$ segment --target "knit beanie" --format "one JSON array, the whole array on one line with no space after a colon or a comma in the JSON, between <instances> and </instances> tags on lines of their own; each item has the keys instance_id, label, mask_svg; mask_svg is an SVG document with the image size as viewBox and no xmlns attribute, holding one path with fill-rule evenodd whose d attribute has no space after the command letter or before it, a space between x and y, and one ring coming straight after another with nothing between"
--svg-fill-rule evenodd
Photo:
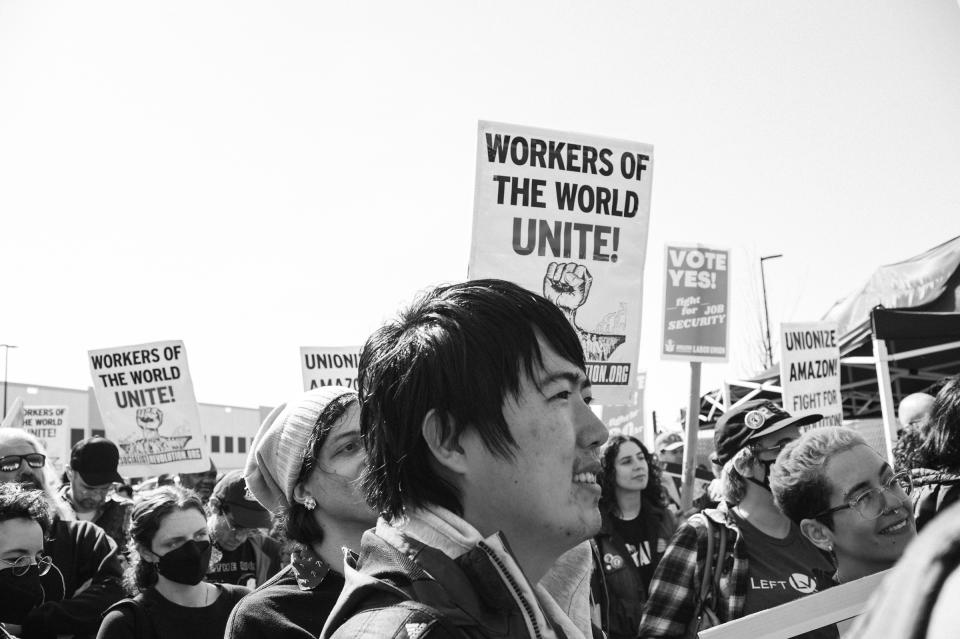
<instances>
[{"instance_id":1,"label":"knit beanie","mask_svg":"<svg viewBox=\"0 0 960 639\"><path fill-rule=\"evenodd\" d=\"M356 393L348 388L336 386L324 386L306 392L289 402L282 404L271 411L258 430L246 462L245 477L247 486L260 504L273 513L278 513L289 508L293 500L293 491L302 467L304 454L309 454L307 447L319 416L326 406L343 395Z\"/></svg>"}]
</instances>

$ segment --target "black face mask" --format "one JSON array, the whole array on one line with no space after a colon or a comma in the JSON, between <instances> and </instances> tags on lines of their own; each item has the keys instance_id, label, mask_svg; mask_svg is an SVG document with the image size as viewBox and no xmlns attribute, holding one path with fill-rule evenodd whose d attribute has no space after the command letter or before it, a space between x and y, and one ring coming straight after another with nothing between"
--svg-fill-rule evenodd
<instances>
[{"instance_id":1,"label":"black face mask","mask_svg":"<svg viewBox=\"0 0 960 639\"><path fill-rule=\"evenodd\" d=\"M202 581L208 570L212 552L212 544L208 541L198 541L190 540L177 548L160 557L157 565L159 574L174 582L186 585L196 585Z\"/></svg>"},{"instance_id":2,"label":"black face mask","mask_svg":"<svg viewBox=\"0 0 960 639\"><path fill-rule=\"evenodd\" d=\"M0 570L0 622L21 625L30 611L43 602L44 592L40 580L39 568L35 564L30 566L25 574L21 576L15 576L12 569Z\"/></svg>"},{"instance_id":3,"label":"black face mask","mask_svg":"<svg viewBox=\"0 0 960 639\"><path fill-rule=\"evenodd\" d=\"M757 461L765 468L765 476L762 482L752 477L747 477L746 479L770 492L771 492L770 481L770 475L772 467L775 461L758 460Z\"/></svg>"}]
</instances>

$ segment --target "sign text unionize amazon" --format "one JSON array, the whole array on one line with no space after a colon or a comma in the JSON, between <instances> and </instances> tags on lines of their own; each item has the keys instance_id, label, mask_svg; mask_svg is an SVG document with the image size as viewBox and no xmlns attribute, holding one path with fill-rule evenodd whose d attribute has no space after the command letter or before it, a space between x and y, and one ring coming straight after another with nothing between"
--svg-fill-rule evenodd
<instances>
[{"instance_id":1,"label":"sign text unionize amazon","mask_svg":"<svg viewBox=\"0 0 960 639\"><path fill-rule=\"evenodd\" d=\"M704 247L700 245L666 245L664 322L661 358L690 361L728 361L728 313L729 251Z\"/></svg>"},{"instance_id":2,"label":"sign text unionize amazon","mask_svg":"<svg viewBox=\"0 0 960 639\"><path fill-rule=\"evenodd\" d=\"M595 399L602 404L626 403L634 388L639 349L643 276L649 223L653 156L653 147L637 142L483 121L478 126L478 147L473 234L469 274L470 279L492 277L510 280L555 302L573 326L583 346Z\"/></svg>"},{"instance_id":3,"label":"sign text unionize amazon","mask_svg":"<svg viewBox=\"0 0 960 639\"><path fill-rule=\"evenodd\" d=\"M358 368L361 346L347 346L345 347L301 347L300 351L304 390L308 391L323 386L340 386L357 390L357 382Z\"/></svg>"},{"instance_id":4,"label":"sign text unionize amazon","mask_svg":"<svg viewBox=\"0 0 960 639\"><path fill-rule=\"evenodd\" d=\"M840 355L837 337L838 327L837 322L812 322L808 323L781 323L781 380L783 407L793 415L821 414L824 418L812 426L841 426L843 419L840 374Z\"/></svg>"},{"instance_id":5,"label":"sign text unionize amazon","mask_svg":"<svg viewBox=\"0 0 960 639\"><path fill-rule=\"evenodd\" d=\"M104 349L88 352L95 395L108 437L121 448L120 465L122 475L147 476L163 473L199 472L209 469L207 446L202 435L198 406L195 398L183 341L166 341L138 345Z\"/></svg>"}]
</instances>

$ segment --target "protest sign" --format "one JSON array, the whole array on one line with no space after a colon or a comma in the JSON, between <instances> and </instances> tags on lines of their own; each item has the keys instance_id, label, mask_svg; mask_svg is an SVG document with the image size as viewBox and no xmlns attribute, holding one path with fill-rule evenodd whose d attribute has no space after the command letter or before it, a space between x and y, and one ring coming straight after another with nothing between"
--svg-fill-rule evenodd
<instances>
[{"instance_id":1,"label":"protest sign","mask_svg":"<svg viewBox=\"0 0 960 639\"><path fill-rule=\"evenodd\" d=\"M23 410L23 429L35 436L43 443L49 461L58 473L62 473L65 465L69 465L70 435L67 406L34 406L24 405Z\"/></svg>"},{"instance_id":2,"label":"protest sign","mask_svg":"<svg viewBox=\"0 0 960 639\"><path fill-rule=\"evenodd\" d=\"M789 603L764 610L699 632L700 639L740 639L746 637L753 639L789 639L810 631L836 624L841 634L852 626L851 621L864 612L872 594L880 585L890 571L883 571L806 596Z\"/></svg>"},{"instance_id":3,"label":"protest sign","mask_svg":"<svg viewBox=\"0 0 960 639\"><path fill-rule=\"evenodd\" d=\"M665 287L661 359L709 362L724 362L728 360L729 251L697 245L667 245L665 252Z\"/></svg>"},{"instance_id":4,"label":"protest sign","mask_svg":"<svg viewBox=\"0 0 960 639\"><path fill-rule=\"evenodd\" d=\"M810 323L781 323L781 380L783 408L796 417L818 413L825 417L810 427L841 426L843 419L840 374L840 357L837 337L838 329L836 322L814 322Z\"/></svg>"},{"instance_id":5,"label":"protest sign","mask_svg":"<svg viewBox=\"0 0 960 639\"><path fill-rule=\"evenodd\" d=\"M653 148L645 143L484 121L479 122L473 231L469 278L506 278L555 302L573 326L583 346L595 400L601 404L626 404L635 385L641 322L641 306L650 208Z\"/></svg>"},{"instance_id":6,"label":"protest sign","mask_svg":"<svg viewBox=\"0 0 960 639\"><path fill-rule=\"evenodd\" d=\"M361 346L348 346L346 347L300 347L300 355L304 386L305 391L324 386L341 386L357 390L357 371L360 355Z\"/></svg>"},{"instance_id":7,"label":"protest sign","mask_svg":"<svg viewBox=\"0 0 960 639\"><path fill-rule=\"evenodd\" d=\"M203 472L209 469L208 449L202 434L198 407L194 393L183 341L165 341L138 345L104 349L88 352L94 390L107 436L120 447L120 473L133 476L149 476L164 473Z\"/></svg>"}]
</instances>

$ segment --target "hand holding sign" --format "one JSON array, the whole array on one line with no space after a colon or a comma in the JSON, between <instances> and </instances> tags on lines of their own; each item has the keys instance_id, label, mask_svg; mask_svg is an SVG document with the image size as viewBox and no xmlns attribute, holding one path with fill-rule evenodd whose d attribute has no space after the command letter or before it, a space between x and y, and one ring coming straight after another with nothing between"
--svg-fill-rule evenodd
<instances>
[{"instance_id":1,"label":"hand holding sign","mask_svg":"<svg viewBox=\"0 0 960 639\"><path fill-rule=\"evenodd\" d=\"M585 303L590 291L593 281L593 277L585 266L571 262L566 263L550 262L543 283L544 296L559 307L568 317L572 317L577 309Z\"/></svg>"}]
</instances>

